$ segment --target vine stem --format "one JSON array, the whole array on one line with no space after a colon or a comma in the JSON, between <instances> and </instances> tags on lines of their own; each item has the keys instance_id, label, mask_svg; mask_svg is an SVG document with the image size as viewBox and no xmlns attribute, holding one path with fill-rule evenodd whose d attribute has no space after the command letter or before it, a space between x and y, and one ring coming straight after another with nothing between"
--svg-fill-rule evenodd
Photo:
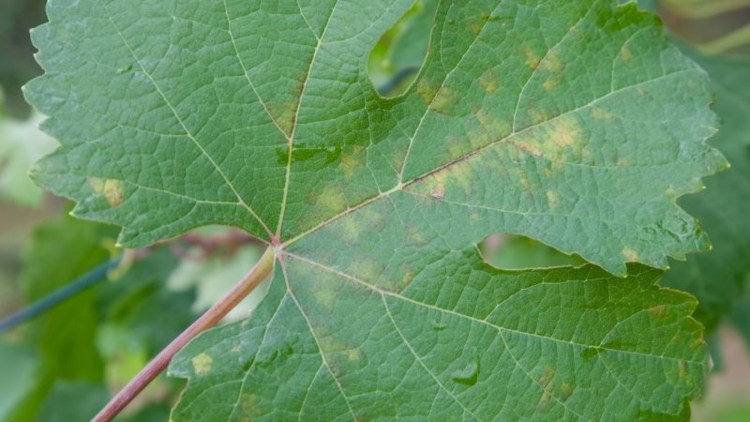
<instances>
[{"instance_id":1,"label":"vine stem","mask_svg":"<svg viewBox=\"0 0 750 422\"><path fill-rule=\"evenodd\" d=\"M165 369L175 354L200 333L214 326L226 316L231 310L260 284L273 271L275 259L275 248L269 246L254 267L220 300L216 303L168 345L152 360L119 392L112 399L92 420L92 422L109 422L116 416L155 378Z\"/></svg>"}]
</instances>

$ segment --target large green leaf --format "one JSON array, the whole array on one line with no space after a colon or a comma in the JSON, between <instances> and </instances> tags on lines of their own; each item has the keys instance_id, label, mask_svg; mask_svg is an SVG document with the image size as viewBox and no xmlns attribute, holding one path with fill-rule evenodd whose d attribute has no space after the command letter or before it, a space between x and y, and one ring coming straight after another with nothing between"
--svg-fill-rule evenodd
<instances>
[{"instance_id":1,"label":"large green leaf","mask_svg":"<svg viewBox=\"0 0 750 422\"><path fill-rule=\"evenodd\" d=\"M490 232L520 233L625 276L629 261L665 268L668 258L707 248L707 240L693 219L675 204L676 197L700 189L700 178L726 166L722 156L703 142L716 130L705 73L665 40L655 17L611 1L473 1L439 4L426 63L415 83L401 98L383 99L375 92L365 72L369 48L411 6L408 0L248 2L234 0L173 2L52 0L48 8L50 22L33 33L45 75L28 85L27 97L50 118L44 126L63 146L39 165L35 176L42 185L78 201L75 215L122 225L121 244L138 247L204 224L221 223L241 227L276 247L278 263L269 295L250 321L208 333L177 358L172 373L191 379L174 419L212 419L265 415L271 420L296 416L327 419L423 416L491 419L540 413L551 417L605 419L685 416L685 401L697 394L705 369L705 349L698 324L689 317L696 303L685 295L652 286L659 272L633 265L630 279L620 280L592 266L574 269L501 273L484 263L474 245Z\"/></svg>"}]
</instances>

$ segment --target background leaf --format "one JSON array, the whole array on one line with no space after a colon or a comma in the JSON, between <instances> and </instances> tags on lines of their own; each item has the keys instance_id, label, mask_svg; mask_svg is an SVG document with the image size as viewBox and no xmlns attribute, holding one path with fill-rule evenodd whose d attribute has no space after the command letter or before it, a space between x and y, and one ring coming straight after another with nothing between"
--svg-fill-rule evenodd
<instances>
[{"instance_id":1,"label":"background leaf","mask_svg":"<svg viewBox=\"0 0 750 422\"><path fill-rule=\"evenodd\" d=\"M30 206L38 206L43 198L43 191L28 177L28 172L34 162L57 147L56 142L37 128L43 117L38 114L34 114L24 121L18 121L11 119L0 119L0 198L9 199L23 205Z\"/></svg>"}]
</instances>

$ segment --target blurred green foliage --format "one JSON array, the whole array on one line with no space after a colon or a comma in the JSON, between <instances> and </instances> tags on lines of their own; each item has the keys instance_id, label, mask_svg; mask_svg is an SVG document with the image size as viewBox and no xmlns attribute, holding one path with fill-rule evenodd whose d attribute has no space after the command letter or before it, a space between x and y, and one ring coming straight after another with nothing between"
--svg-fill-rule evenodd
<instances>
[{"instance_id":1,"label":"blurred green foliage","mask_svg":"<svg viewBox=\"0 0 750 422\"><path fill-rule=\"evenodd\" d=\"M45 0L0 0L0 84L5 94L6 110L11 117L22 118L29 116L31 110L23 98L21 88L28 80L37 75L41 74L41 70L33 57L35 50L30 41L29 29L39 25L46 20L44 12Z\"/></svg>"}]
</instances>

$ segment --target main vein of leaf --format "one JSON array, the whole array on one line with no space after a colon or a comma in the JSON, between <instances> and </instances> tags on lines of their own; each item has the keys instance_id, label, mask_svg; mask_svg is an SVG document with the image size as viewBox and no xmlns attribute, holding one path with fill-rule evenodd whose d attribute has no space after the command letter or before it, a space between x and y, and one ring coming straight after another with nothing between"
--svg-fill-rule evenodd
<instances>
[{"instance_id":1,"label":"main vein of leaf","mask_svg":"<svg viewBox=\"0 0 750 422\"><path fill-rule=\"evenodd\" d=\"M197 140L182 119L163 91L152 76L142 64L140 60L120 29L114 21L108 7L104 5L107 12L107 18L128 51L146 76L157 91L164 102L171 111L189 139L190 139L211 164L224 180L226 184L237 198L238 204L245 208L258 222L265 231L270 234L272 233L263 221L243 199L233 184L213 158Z\"/></svg>"},{"instance_id":2,"label":"main vein of leaf","mask_svg":"<svg viewBox=\"0 0 750 422\"><path fill-rule=\"evenodd\" d=\"M480 154L496 146L506 143L511 144L514 138L562 118L593 106L616 94L685 73L696 72L696 69L690 68L676 71L620 88L593 100L588 103L533 125L528 126L517 132L512 133L505 137L489 143L423 174L415 177L408 181L399 183L392 188L368 199L333 216L313 227L293 237L284 243L285 247L330 224L337 220L392 194L401 191L426 179Z\"/></svg>"},{"instance_id":3,"label":"main vein of leaf","mask_svg":"<svg viewBox=\"0 0 750 422\"><path fill-rule=\"evenodd\" d=\"M336 0L327 19L320 37L317 39L317 43L310 62L306 76L304 80L300 96L292 123L293 125L291 133L288 138L288 147L286 171L281 208L278 220L278 225L276 233L277 239L281 234L287 204L289 188L291 177L291 168L293 152L294 140L298 126L299 113L302 108L303 102L309 83L317 56L322 46L331 21L340 0ZM300 12L306 23L307 21L300 7Z\"/></svg>"},{"instance_id":4,"label":"main vein of leaf","mask_svg":"<svg viewBox=\"0 0 750 422\"><path fill-rule=\"evenodd\" d=\"M448 309L440 308L391 291L385 290L349 274L321 263L287 251L285 255L290 258L306 263L363 287L378 294L406 302L410 304L470 321L482 325L487 326L499 332L505 332L518 335L531 337L546 341L560 343L584 349L595 348L603 351L652 359L666 360L676 362L685 362L685 360L663 355L653 355L635 351L611 348L603 344L586 344L568 340L551 337L498 325L489 321L483 320L458 312ZM698 362L690 361L690 363L705 366L706 362ZM617 328L616 324L612 329Z\"/></svg>"}]
</instances>

